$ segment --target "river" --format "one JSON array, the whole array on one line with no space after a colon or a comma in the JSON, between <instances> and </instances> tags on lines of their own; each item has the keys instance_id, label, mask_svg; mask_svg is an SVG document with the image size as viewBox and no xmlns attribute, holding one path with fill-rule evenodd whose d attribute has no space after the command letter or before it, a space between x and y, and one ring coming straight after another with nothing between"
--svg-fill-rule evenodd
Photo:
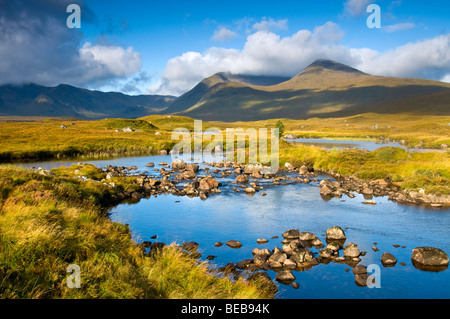
<instances>
[{"instance_id":1,"label":"river","mask_svg":"<svg viewBox=\"0 0 450 319\"><path fill-rule=\"evenodd\" d=\"M344 196L326 201L321 198L317 185L324 176L319 176L317 182L306 184L273 185L270 181L260 182L267 196L261 196L259 192L252 196L232 191L234 176L220 180L222 193L211 195L206 199L161 195L144 199L134 204L123 203L111 209L110 218L114 221L129 224L135 242L146 240L154 242L152 235L158 235L156 241L180 244L185 241L194 241L200 244L199 251L204 261L208 255L218 256L211 262L216 267L221 267L228 263L252 258L252 249L281 247L282 233L290 228L314 233L325 243L325 231L332 226L341 226L347 237L346 243L353 242L363 251L367 252L360 263L367 266L373 264L380 266L378 281L380 288L357 287L350 266L344 263L319 264L306 271L292 271L301 287L297 289L279 283L277 298L419 298L450 298L450 270L432 272L416 269L411 262L412 248L423 246L434 246L450 254L450 209L400 205L385 198L375 198L376 205L365 205L363 195L356 194L355 199ZM159 162L172 162L171 156L124 157L104 160L83 160L99 167L109 166L137 166L140 172L157 173L144 165L150 162L155 162L155 169L160 169ZM69 166L80 161L49 161L37 163L17 164L26 167L42 167L48 169L61 166ZM380 263L382 252L389 252L399 260L394 267L385 268ZM224 243L229 240L239 240L243 245L240 249L234 249L227 246L215 247L214 243L220 241ZM265 244L256 244L257 238L265 238L270 241ZM268 273L274 280L276 273L271 269ZM205 166L200 162L200 176ZM378 252L372 251L375 241ZM405 247L395 248L394 243ZM313 252L318 253L318 249L310 248Z\"/></svg>"}]
</instances>

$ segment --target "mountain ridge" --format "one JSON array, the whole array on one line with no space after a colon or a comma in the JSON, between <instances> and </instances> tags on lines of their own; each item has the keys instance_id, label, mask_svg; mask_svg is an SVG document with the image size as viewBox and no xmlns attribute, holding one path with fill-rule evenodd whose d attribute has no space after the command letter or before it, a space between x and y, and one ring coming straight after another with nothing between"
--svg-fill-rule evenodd
<instances>
[{"instance_id":1,"label":"mountain ridge","mask_svg":"<svg viewBox=\"0 0 450 319\"><path fill-rule=\"evenodd\" d=\"M216 75L203 80L199 85L208 81L214 85L204 86L195 103L187 98L194 90L189 91L172 102L164 112L187 116L205 120L237 121L241 120L248 121L275 118L303 118L314 117L347 116L364 113L381 111L389 113L405 113L445 115L450 115L450 84L431 80L400 78L371 75L341 63L330 60L316 60L295 76L285 81L273 85L265 86L255 85L242 82L224 81L211 81ZM434 102L425 108L426 97ZM176 110L173 105L177 106Z\"/></svg>"},{"instance_id":2,"label":"mountain ridge","mask_svg":"<svg viewBox=\"0 0 450 319\"><path fill-rule=\"evenodd\" d=\"M36 116L63 117L70 117L86 119L98 119L110 117L135 118L157 113L166 108L169 102L173 101L176 98L172 96L152 95L138 95L134 96L128 95L118 92L108 92L96 91L80 88L65 84L61 84L53 87L47 87L32 83L20 85L6 85L0 86L0 115L5 116L15 116L19 115Z\"/></svg>"}]
</instances>

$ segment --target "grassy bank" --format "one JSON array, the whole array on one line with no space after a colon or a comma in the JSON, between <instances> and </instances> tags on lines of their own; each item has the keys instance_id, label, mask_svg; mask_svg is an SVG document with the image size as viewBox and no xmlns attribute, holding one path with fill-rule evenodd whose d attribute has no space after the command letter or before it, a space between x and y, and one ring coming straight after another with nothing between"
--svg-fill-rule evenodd
<instances>
[{"instance_id":1,"label":"grassy bank","mask_svg":"<svg viewBox=\"0 0 450 319\"><path fill-rule=\"evenodd\" d=\"M0 122L0 162L10 162L16 160L38 160L78 156L97 157L158 154L160 150L170 151L177 141L171 140L172 131L177 128L186 128L192 132L194 128L194 120L188 117L153 115L136 120L122 119L109 119L94 121L51 119L28 122ZM449 170L449 153L409 153L399 150L381 150L369 153L355 150L329 151L307 146L289 147L283 141L280 145L280 156L283 165L285 161L304 163L314 167L346 175L355 175L363 179L388 178L405 188L423 188L430 193L448 194ZM315 137L345 139L377 140L386 139L404 140L405 144L411 147L417 146L433 148L441 148L442 144L450 145L450 116L430 116L362 114L355 116L340 118L312 119L304 120L282 119L285 129L285 134L291 133L301 137ZM219 128L225 133L225 128L273 128L278 120L226 123L222 122L203 122L202 129ZM134 132L116 131L129 126ZM204 147L210 141L204 141Z\"/></svg>"},{"instance_id":2,"label":"grassy bank","mask_svg":"<svg viewBox=\"0 0 450 319\"><path fill-rule=\"evenodd\" d=\"M113 192L128 188L126 181L116 190L95 180L85 182L79 179L73 178L70 170L55 170L55 176L45 176L28 170L4 167L0 171L0 298L270 298L272 294L262 282L232 281L226 278L211 275L208 270L174 245L167 246L162 252L152 257L147 257L142 248L132 241L128 226L110 221L105 215L108 198ZM81 272L81 288L67 288L66 281L69 275L66 268L71 264L79 265ZM94 167L86 167L84 173L94 179L104 177Z\"/></svg>"},{"instance_id":3,"label":"grassy bank","mask_svg":"<svg viewBox=\"0 0 450 319\"><path fill-rule=\"evenodd\" d=\"M297 166L304 165L317 169L335 173L345 176L354 176L364 180L387 179L406 189L417 189L422 188L428 193L440 195L450 195L450 154L446 152L407 152L401 148L383 147L371 152L355 149L339 150L335 149L325 150L318 147L299 145L291 145L284 142L280 144L280 164L284 165L287 161Z\"/></svg>"}]
</instances>

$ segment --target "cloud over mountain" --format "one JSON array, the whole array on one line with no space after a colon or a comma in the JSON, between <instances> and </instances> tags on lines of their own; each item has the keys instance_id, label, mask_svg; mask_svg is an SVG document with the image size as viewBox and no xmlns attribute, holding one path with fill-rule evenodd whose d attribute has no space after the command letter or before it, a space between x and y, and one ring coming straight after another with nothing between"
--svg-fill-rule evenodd
<instances>
[{"instance_id":1,"label":"cloud over mountain","mask_svg":"<svg viewBox=\"0 0 450 319\"><path fill-rule=\"evenodd\" d=\"M69 29L66 24L67 17L66 8L73 1L67 0L36 0L25 4L21 1L11 0L0 0L0 84L11 83L26 83L33 82L45 85L56 85L60 83L68 83L74 85L100 84L118 78L126 77L140 70L141 66L141 56L132 47L124 48L120 46L91 43L83 41L84 37L82 29ZM78 1L81 7L82 15L82 24L97 23L97 17L86 5Z\"/></svg>"},{"instance_id":2,"label":"cloud over mountain","mask_svg":"<svg viewBox=\"0 0 450 319\"><path fill-rule=\"evenodd\" d=\"M180 95L193 87L204 78L218 72L230 72L236 74L269 75L294 76L313 61L317 59L329 59L338 61L372 74L388 76L417 77L435 80L447 79L450 72L450 34L438 36L434 38L403 45L386 52L381 52L368 48L352 48L341 43L345 35L338 24L330 21L322 25L315 27L312 31L304 29L298 31L292 35L283 37L273 31L259 30L249 34L242 49L233 49L221 47L212 47L202 52L189 51L169 60L159 83L150 88L151 93Z\"/></svg>"}]
</instances>

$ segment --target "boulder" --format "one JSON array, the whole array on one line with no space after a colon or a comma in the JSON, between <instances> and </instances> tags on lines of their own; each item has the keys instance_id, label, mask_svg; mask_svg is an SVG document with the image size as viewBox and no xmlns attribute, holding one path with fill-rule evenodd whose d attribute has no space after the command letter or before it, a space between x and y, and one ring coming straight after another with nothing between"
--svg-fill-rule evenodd
<instances>
[{"instance_id":1,"label":"boulder","mask_svg":"<svg viewBox=\"0 0 450 319\"><path fill-rule=\"evenodd\" d=\"M355 282L357 286L362 287L368 286L370 283L370 285L375 284L375 279L373 276L366 274L356 274L355 277Z\"/></svg>"},{"instance_id":2,"label":"boulder","mask_svg":"<svg viewBox=\"0 0 450 319\"><path fill-rule=\"evenodd\" d=\"M186 163L181 159L177 159L173 161L171 165L172 167L172 169L177 170L182 170L186 168Z\"/></svg>"},{"instance_id":3,"label":"boulder","mask_svg":"<svg viewBox=\"0 0 450 319\"><path fill-rule=\"evenodd\" d=\"M359 257L360 255L360 251L356 244L352 243L350 243L345 247L344 252L344 257L355 258Z\"/></svg>"},{"instance_id":4,"label":"boulder","mask_svg":"<svg viewBox=\"0 0 450 319\"><path fill-rule=\"evenodd\" d=\"M271 255L268 259L269 264L271 262L280 263L280 264L285 262L287 259L287 255L285 253L279 252L275 252L275 253Z\"/></svg>"},{"instance_id":5,"label":"boulder","mask_svg":"<svg viewBox=\"0 0 450 319\"><path fill-rule=\"evenodd\" d=\"M309 241L310 241L316 238L316 235L312 233L308 232L301 232L299 235L300 240Z\"/></svg>"},{"instance_id":6,"label":"boulder","mask_svg":"<svg viewBox=\"0 0 450 319\"><path fill-rule=\"evenodd\" d=\"M187 164L185 169L188 171L193 171L195 173L199 171L199 165L195 164Z\"/></svg>"},{"instance_id":7,"label":"boulder","mask_svg":"<svg viewBox=\"0 0 450 319\"><path fill-rule=\"evenodd\" d=\"M283 238L288 239L299 239L300 234L298 229L292 229L288 230L282 234Z\"/></svg>"},{"instance_id":8,"label":"boulder","mask_svg":"<svg viewBox=\"0 0 450 319\"><path fill-rule=\"evenodd\" d=\"M238 248L242 247L242 243L238 241L234 240L230 240L225 243L225 244L230 247L233 248Z\"/></svg>"},{"instance_id":9,"label":"boulder","mask_svg":"<svg viewBox=\"0 0 450 319\"><path fill-rule=\"evenodd\" d=\"M299 169L299 174L301 175L305 175L309 173L309 169L304 165L302 165Z\"/></svg>"},{"instance_id":10,"label":"boulder","mask_svg":"<svg viewBox=\"0 0 450 319\"><path fill-rule=\"evenodd\" d=\"M249 181L248 176L249 175L238 175L236 178L236 182L239 183L247 183Z\"/></svg>"},{"instance_id":11,"label":"boulder","mask_svg":"<svg viewBox=\"0 0 450 319\"><path fill-rule=\"evenodd\" d=\"M244 189L244 192L250 194L252 194L256 192L256 190L252 187L248 187Z\"/></svg>"},{"instance_id":12,"label":"boulder","mask_svg":"<svg viewBox=\"0 0 450 319\"><path fill-rule=\"evenodd\" d=\"M261 163L256 163L252 164L249 164L245 167L244 172L246 174L260 173L263 167Z\"/></svg>"},{"instance_id":13,"label":"boulder","mask_svg":"<svg viewBox=\"0 0 450 319\"><path fill-rule=\"evenodd\" d=\"M319 246L323 245L323 242L317 237L313 239L311 243L313 246Z\"/></svg>"},{"instance_id":14,"label":"boulder","mask_svg":"<svg viewBox=\"0 0 450 319\"><path fill-rule=\"evenodd\" d=\"M253 257L253 261L255 265L260 265L266 262L271 253L268 249L260 249L256 248L252 250Z\"/></svg>"},{"instance_id":15,"label":"boulder","mask_svg":"<svg viewBox=\"0 0 450 319\"><path fill-rule=\"evenodd\" d=\"M366 274L367 274L367 267L363 265L359 265L355 266L352 270L353 274L357 275Z\"/></svg>"},{"instance_id":16,"label":"boulder","mask_svg":"<svg viewBox=\"0 0 450 319\"><path fill-rule=\"evenodd\" d=\"M287 269L295 269L297 268L297 264L294 260L290 259L288 259L283 263L283 267Z\"/></svg>"},{"instance_id":17,"label":"boulder","mask_svg":"<svg viewBox=\"0 0 450 319\"><path fill-rule=\"evenodd\" d=\"M436 266L440 267L449 265L449 256L442 250L438 248L432 247L418 247L413 249L411 258L412 262L420 265L427 266Z\"/></svg>"},{"instance_id":18,"label":"boulder","mask_svg":"<svg viewBox=\"0 0 450 319\"><path fill-rule=\"evenodd\" d=\"M291 271L287 270L283 270L285 271L281 271L278 273L277 274L275 279L280 282L291 282L295 280L295 276L293 275Z\"/></svg>"},{"instance_id":19,"label":"boulder","mask_svg":"<svg viewBox=\"0 0 450 319\"><path fill-rule=\"evenodd\" d=\"M319 250L319 255L320 257L328 259L332 257L333 252L332 250L328 248L324 248L324 249Z\"/></svg>"},{"instance_id":20,"label":"boulder","mask_svg":"<svg viewBox=\"0 0 450 319\"><path fill-rule=\"evenodd\" d=\"M192 242L186 242L182 243L181 248L188 251L193 252L195 252L199 246L199 244L195 242L191 241Z\"/></svg>"},{"instance_id":21,"label":"boulder","mask_svg":"<svg viewBox=\"0 0 450 319\"><path fill-rule=\"evenodd\" d=\"M386 252L382 254L381 259L382 265L385 267L389 267L393 266L397 263L397 259L391 254Z\"/></svg>"},{"instance_id":22,"label":"boulder","mask_svg":"<svg viewBox=\"0 0 450 319\"><path fill-rule=\"evenodd\" d=\"M338 226L334 226L329 228L328 228L326 232L326 238L332 240L345 240L346 238L344 231Z\"/></svg>"},{"instance_id":23,"label":"boulder","mask_svg":"<svg viewBox=\"0 0 450 319\"><path fill-rule=\"evenodd\" d=\"M204 191L210 191L216 188L218 188L219 184L216 179L210 178L204 178L199 181L199 189L203 190Z\"/></svg>"}]
</instances>

